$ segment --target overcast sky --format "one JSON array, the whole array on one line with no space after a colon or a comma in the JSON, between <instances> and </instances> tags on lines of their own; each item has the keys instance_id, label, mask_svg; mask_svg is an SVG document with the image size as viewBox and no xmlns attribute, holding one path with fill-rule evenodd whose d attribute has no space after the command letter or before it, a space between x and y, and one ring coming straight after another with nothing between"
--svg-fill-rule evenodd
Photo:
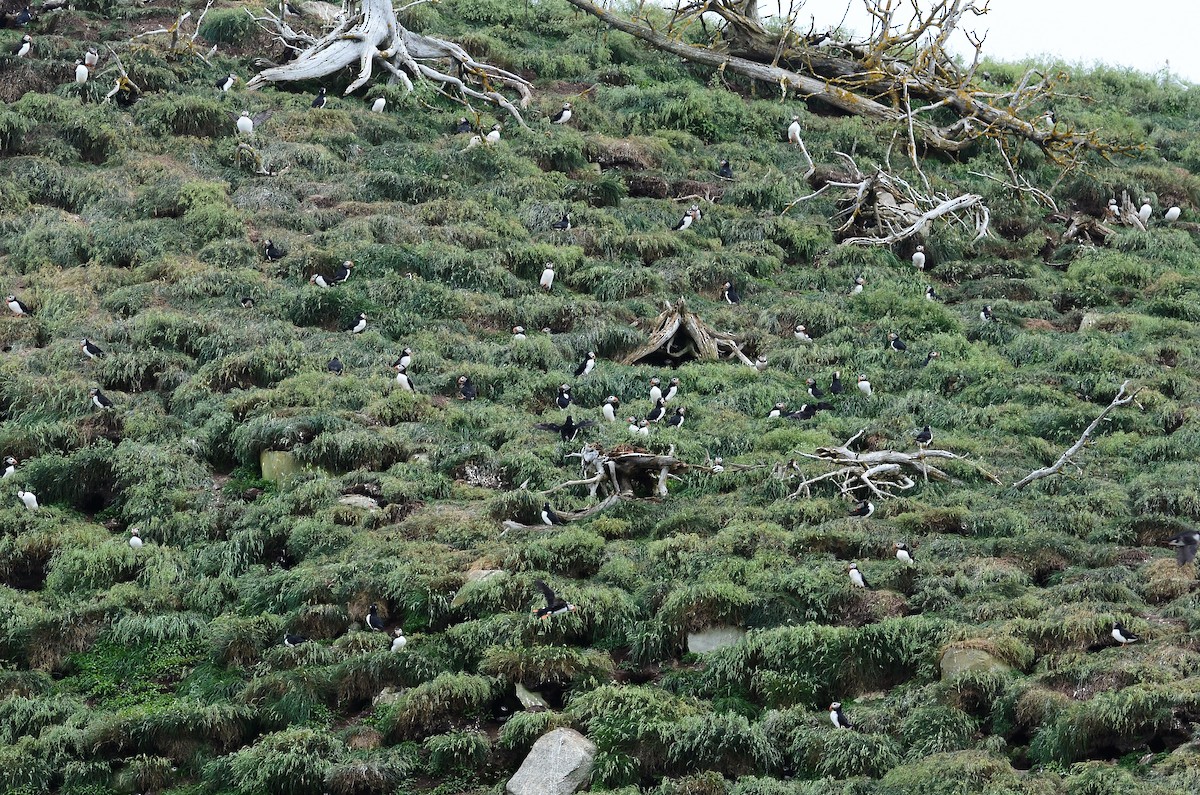
<instances>
[{"instance_id":1,"label":"overcast sky","mask_svg":"<svg viewBox=\"0 0 1200 795\"><path fill-rule=\"evenodd\" d=\"M983 54L996 60L1010 61L1050 54L1070 63L1090 64L1099 62L1154 74L1169 64L1172 73L1191 83L1200 83L1200 3L1195 0L1009 0L992 0L989 12L983 17L972 17L961 27L988 33ZM870 31L869 17L861 11L862 0L807 0L800 17L806 30L809 15L815 17L818 30L838 23L851 5L844 27L861 32ZM762 15L779 13L777 0L761 0ZM961 35L956 35L957 43L964 54L968 49Z\"/></svg>"}]
</instances>

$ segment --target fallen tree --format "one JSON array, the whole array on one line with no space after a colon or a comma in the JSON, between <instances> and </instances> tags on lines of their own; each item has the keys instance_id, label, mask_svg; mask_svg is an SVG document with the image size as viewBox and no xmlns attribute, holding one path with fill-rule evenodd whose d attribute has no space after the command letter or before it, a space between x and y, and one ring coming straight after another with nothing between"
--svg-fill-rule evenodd
<instances>
[{"instance_id":1,"label":"fallen tree","mask_svg":"<svg viewBox=\"0 0 1200 795\"><path fill-rule=\"evenodd\" d=\"M623 357L621 363L627 365L643 363L677 365L694 360L714 360L733 357L750 366L754 366L754 362L743 353L740 343L730 334L712 329L697 315L687 309L686 302L681 298L673 305L668 305L654 321L648 342Z\"/></svg>"}]
</instances>

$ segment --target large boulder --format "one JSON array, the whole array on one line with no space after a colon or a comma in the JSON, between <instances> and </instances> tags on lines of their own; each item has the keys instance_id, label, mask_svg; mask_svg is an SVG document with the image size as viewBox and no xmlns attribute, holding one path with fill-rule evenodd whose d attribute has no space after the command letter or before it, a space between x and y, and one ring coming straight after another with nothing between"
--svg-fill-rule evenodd
<instances>
[{"instance_id":1,"label":"large boulder","mask_svg":"<svg viewBox=\"0 0 1200 795\"><path fill-rule=\"evenodd\" d=\"M516 774L508 782L506 788L507 795L571 795L587 784L590 777L597 749L595 745L580 733L570 728L558 728L544 735L537 740Z\"/></svg>"}]
</instances>

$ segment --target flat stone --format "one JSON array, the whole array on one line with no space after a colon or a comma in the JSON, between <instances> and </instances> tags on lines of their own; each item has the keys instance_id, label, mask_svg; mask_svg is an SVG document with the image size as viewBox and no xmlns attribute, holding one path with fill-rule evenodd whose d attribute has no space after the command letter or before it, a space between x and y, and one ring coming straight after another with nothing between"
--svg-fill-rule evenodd
<instances>
[{"instance_id":1,"label":"flat stone","mask_svg":"<svg viewBox=\"0 0 1200 795\"><path fill-rule=\"evenodd\" d=\"M984 650L969 648L950 648L945 651L940 659L941 679L946 680L952 679L966 672L979 672L988 673L993 672L1004 673L1013 670L1012 666Z\"/></svg>"},{"instance_id":2,"label":"flat stone","mask_svg":"<svg viewBox=\"0 0 1200 795\"><path fill-rule=\"evenodd\" d=\"M572 795L586 785L589 780L597 751L596 745L578 732L569 728L558 728L544 735L537 740L519 769L506 785L506 794L511 795Z\"/></svg>"},{"instance_id":3,"label":"flat stone","mask_svg":"<svg viewBox=\"0 0 1200 795\"><path fill-rule=\"evenodd\" d=\"M338 502L339 504L362 509L374 512L380 510L377 502L373 499L364 495L354 494L340 496Z\"/></svg>"},{"instance_id":4,"label":"flat stone","mask_svg":"<svg viewBox=\"0 0 1200 795\"><path fill-rule=\"evenodd\" d=\"M515 693L516 697L526 711L545 711L549 710L549 704L538 692L527 689L519 682L515 684Z\"/></svg>"},{"instance_id":5,"label":"flat stone","mask_svg":"<svg viewBox=\"0 0 1200 795\"><path fill-rule=\"evenodd\" d=\"M698 632L688 633L687 646L689 652L697 654L705 653L736 644L745 637L746 631L740 627L732 626L716 626Z\"/></svg>"},{"instance_id":6,"label":"flat stone","mask_svg":"<svg viewBox=\"0 0 1200 795\"><path fill-rule=\"evenodd\" d=\"M472 592L483 584L504 575L506 571L498 569L481 569L469 571L466 575L466 582L456 594L451 603L452 609L466 603Z\"/></svg>"}]
</instances>

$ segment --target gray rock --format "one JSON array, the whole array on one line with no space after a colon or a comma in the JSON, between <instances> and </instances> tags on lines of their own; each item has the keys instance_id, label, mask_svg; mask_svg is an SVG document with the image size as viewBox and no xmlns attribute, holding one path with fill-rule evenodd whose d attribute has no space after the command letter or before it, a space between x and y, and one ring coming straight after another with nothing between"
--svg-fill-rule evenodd
<instances>
[{"instance_id":1,"label":"gray rock","mask_svg":"<svg viewBox=\"0 0 1200 795\"><path fill-rule=\"evenodd\" d=\"M544 735L537 740L519 769L506 785L507 795L572 795L588 783L598 747L578 732L569 728L558 728Z\"/></svg>"},{"instance_id":2,"label":"gray rock","mask_svg":"<svg viewBox=\"0 0 1200 795\"><path fill-rule=\"evenodd\" d=\"M716 626L697 632L689 633L687 639L687 647L689 652L698 654L705 653L736 644L746 635L746 631L740 627L732 626Z\"/></svg>"},{"instance_id":3,"label":"gray rock","mask_svg":"<svg viewBox=\"0 0 1200 795\"><path fill-rule=\"evenodd\" d=\"M1080 332L1094 328L1104 317L1103 313L1088 312L1083 314L1079 327Z\"/></svg>"},{"instance_id":4,"label":"gray rock","mask_svg":"<svg viewBox=\"0 0 1200 795\"><path fill-rule=\"evenodd\" d=\"M506 571L498 569L472 570L466 574L466 582L456 594L451 603L451 607L458 607L466 603L472 593L484 584L504 575Z\"/></svg>"},{"instance_id":5,"label":"gray rock","mask_svg":"<svg viewBox=\"0 0 1200 795\"><path fill-rule=\"evenodd\" d=\"M516 697L526 711L545 711L549 710L549 705L539 693L528 689L519 682L515 684L515 693Z\"/></svg>"},{"instance_id":6,"label":"gray rock","mask_svg":"<svg viewBox=\"0 0 1200 795\"><path fill-rule=\"evenodd\" d=\"M354 494L340 496L338 502L339 504L362 509L374 512L380 510L377 502L373 499L364 495Z\"/></svg>"},{"instance_id":7,"label":"gray rock","mask_svg":"<svg viewBox=\"0 0 1200 795\"><path fill-rule=\"evenodd\" d=\"M277 483L302 471L303 466L291 452L282 451L262 450L260 454L260 462L263 478Z\"/></svg>"},{"instance_id":8,"label":"gray rock","mask_svg":"<svg viewBox=\"0 0 1200 795\"><path fill-rule=\"evenodd\" d=\"M1011 665L983 650L968 648L949 648L944 652L940 661L941 677L944 680L952 679L966 672L981 672L988 673L992 672L1005 673L1013 670Z\"/></svg>"}]
</instances>

